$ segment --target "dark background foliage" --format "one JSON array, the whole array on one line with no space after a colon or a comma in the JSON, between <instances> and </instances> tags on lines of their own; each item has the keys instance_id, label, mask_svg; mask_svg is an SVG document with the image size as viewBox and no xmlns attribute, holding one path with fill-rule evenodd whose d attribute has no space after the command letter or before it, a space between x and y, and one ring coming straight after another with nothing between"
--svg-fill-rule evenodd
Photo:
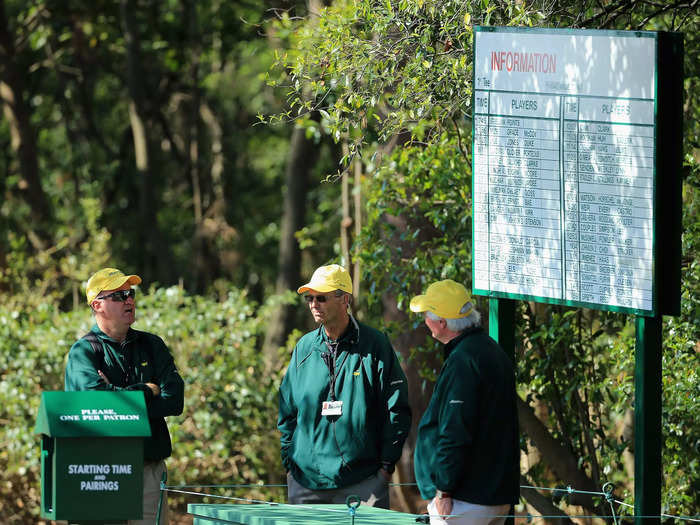
<instances>
[{"instance_id":1,"label":"dark background foliage","mask_svg":"<svg viewBox=\"0 0 700 525\"><path fill-rule=\"evenodd\" d=\"M258 488L218 490L219 495L283 501L284 490L262 486L284 482L275 427L277 386L294 341L311 321L293 291L320 263L341 262L354 271L357 316L389 333L412 385L411 403L418 420L440 367L440 355L417 318L406 315L408 299L434 279L451 278L471 285L471 49L473 24L683 31L685 47L682 315L664 320L663 389L663 512L696 515L700 506L700 431L698 413L700 190L698 111L698 2L459 0L225 2L221 0L115 1L0 0L0 358L0 522L38 522L38 438L31 433L41 391L62 389L64 361L71 344L92 322L84 301L84 282L93 271L108 264L143 276L136 328L157 332L168 342L187 385L185 414L169 421L175 447L169 484L259 484ZM618 314L523 303L518 307L517 359L520 402L523 484L599 489L606 480L615 483L617 498L633 502L634 331L631 317ZM551 493L523 490L519 512L585 514L600 511L596 502L552 499ZM394 491L394 507L407 512L421 509L414 486ZM412 483L412 433L394 480ZM172 495L177 510L201 498Z\"/></svg>"}]
</instances>

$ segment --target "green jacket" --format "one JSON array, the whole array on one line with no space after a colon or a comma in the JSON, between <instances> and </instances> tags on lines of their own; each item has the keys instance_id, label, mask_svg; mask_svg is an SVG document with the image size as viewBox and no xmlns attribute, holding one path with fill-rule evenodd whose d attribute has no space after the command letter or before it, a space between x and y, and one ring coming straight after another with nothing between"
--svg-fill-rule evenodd
<instances>
[{"instance_id":1,"label":"green jacket","mask_svg":"<svg viewBox=\"0 0 700 525\"><path fill-rule=\"evenodd\" d=\"M358 482L374 474L382 467L392 470L399 458L410 427L411 417L407 396L407 382L396 355L386 335L351 318L349 328L339 340L335 361L335 399L343 402L342 416L321 416L321 402L331 399L329 366L323 360L322 353L330 353L326 343L328 339L322 326L304 335L297 344L280 388L278 427L281 433L281 453L283 464L300 484L312 490L341 488Z\"/></svg>"},{"instance_id":2,"label":"green jacket","mask_svg":"<svg viewBox=\"0 0 700 525\"><path fill-rule=\"evenodd\" d=\"M171 456L172 449L170 437L164 417L182 414L184 401L184 383L178 372L168 348L160 337L149 333L129 329L122 344L108 336L95 325L90 331L97 336L103 352L95 352L87 339L81 338L71 347L65 372L65 391L98 390L118 391L123 390L139 390L144 392L152 436L144 440L144 456L146 460L158 460ZM159 396L154 396L150 388L145 385L150 382L159 385L161 392ZM98 369L103 372L111 384L107 384L98 374Z\"/></svg>"},{"instance_id":3,"label":"green jacket","mask_svg":"<svg viewBox=\"0 0 700 525\"><path fill-rule=\"evenodd\" d=\"M514 371L511 361L499 345L480 328L467 329L445 346L445 360L428 407L419 424L414 457L415 476L421 495L426 499L434 498L437 489L449 493L456 499L479 505L499 505L517 502L519 490L519 440Z\"/></svg>"}]
</instances>

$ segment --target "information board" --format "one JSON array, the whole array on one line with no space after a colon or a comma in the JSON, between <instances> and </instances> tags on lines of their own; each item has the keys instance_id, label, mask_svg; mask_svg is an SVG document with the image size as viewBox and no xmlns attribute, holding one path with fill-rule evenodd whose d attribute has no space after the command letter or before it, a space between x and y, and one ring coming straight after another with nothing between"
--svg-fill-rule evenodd
<instances>
[{"instance_id":1,"label":"information board","mask_svg":"<svg viewBox=\"0 0 700 525\"><path fill-rule=\"evenodd\" d=\"M473 143L473 293L646 314L656 312L655 260L657 97L657 33L499 28L476 27L475 31Z\"/></svg>"}]
</instances>

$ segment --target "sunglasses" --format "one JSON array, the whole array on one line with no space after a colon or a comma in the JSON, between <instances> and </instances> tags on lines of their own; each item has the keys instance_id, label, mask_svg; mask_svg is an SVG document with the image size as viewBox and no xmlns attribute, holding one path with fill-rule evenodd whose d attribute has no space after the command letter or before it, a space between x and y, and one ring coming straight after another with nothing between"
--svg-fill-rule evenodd
<instances>
[{"instance_id":1,"label":"sunglasses","mask_svg":"<svg viewBox=\"0 0 700 525\"><path fill-rule=\"evenodd\" d=\"M325 303L328 299L330 297L323 295L315 295L307 294L309 295L304 295L304 298L307 303L311 304L315 298L318 303Z\"/></svg>"},{"instance_id":2,"label":"sunglasses","mask_svg":"<svg viewBox=\"0 0 700 525\"><path fill-rule=\"evenodd\" d=\"M119 290L103 296L95 298L98 299L106 299L110 298L113 302L122 302L126 301L128 297L134 298L136 293L136 289L131 289L127 290Z\"/></svg>"}]
</instances>

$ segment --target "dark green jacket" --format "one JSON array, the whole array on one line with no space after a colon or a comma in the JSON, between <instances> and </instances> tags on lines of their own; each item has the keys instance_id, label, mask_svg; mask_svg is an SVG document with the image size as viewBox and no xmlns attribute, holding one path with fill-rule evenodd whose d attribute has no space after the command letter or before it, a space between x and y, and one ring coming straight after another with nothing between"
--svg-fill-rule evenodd
<instances>
[{"instance_id":1,"label":"dark green jacket","mask_svg":"<svg viewBox=\"0 0 700 525\"><path fill-rule=\"evenodd\" d=\"M445 361L439 376L429 405L420 422L414 456L414 465L417 484L424 499L434 498L437 489L451 494L456 499L479 505L499 505L517 502L519 490L519 445L515 382L512 363L501 347L480 328L466 330L445 346Z\"/></svg>"},{"instance_id":2,"label":"dark green jacket","mask_svg":"<svg viewBox=\"0 0 700 525\"><path fill-rule=\"evenodd\" d=\"M328 352L327 337L322 326L304 335L295 347L288 369L280 386L278 427L281 433L281 453L283 464L300 484L312 490L341 488L358 482L374 474L382 467L392 470L399 458L410 427L411 417L407 396L407 382L396 355L386 335L351 318L349 328L340 339L336 357L335 398L343 401L343 413L339 416L321 416L321 402L331 399L329 369L320 354Z\"/></svg>"},{"instance_id":3,"label":"dark green jacket","mask_svg":"<svg viewBox=\"0 0 700 525\"><path fill-rule=\"evenodd\" d=\"M129 329L124 342L120 343L108 336L95 325L91 330L97 337L101 345L103 352L96 353L87 339L83 338L79 340L71 347L65 372L65 391L100 390L140 390L144 392L152 436L144 440L144 456L146 460L158 460L171 456L172 449L170 437L164 417L182 414L184 399L184 383L178 372L168 348L160 337L149 333ZM161 392L159 396L154 396L151 390L145 383L153 383L159 385ZM111 384L104 383L97 370L103 371Z\"/></svg>"}]
</instances>

